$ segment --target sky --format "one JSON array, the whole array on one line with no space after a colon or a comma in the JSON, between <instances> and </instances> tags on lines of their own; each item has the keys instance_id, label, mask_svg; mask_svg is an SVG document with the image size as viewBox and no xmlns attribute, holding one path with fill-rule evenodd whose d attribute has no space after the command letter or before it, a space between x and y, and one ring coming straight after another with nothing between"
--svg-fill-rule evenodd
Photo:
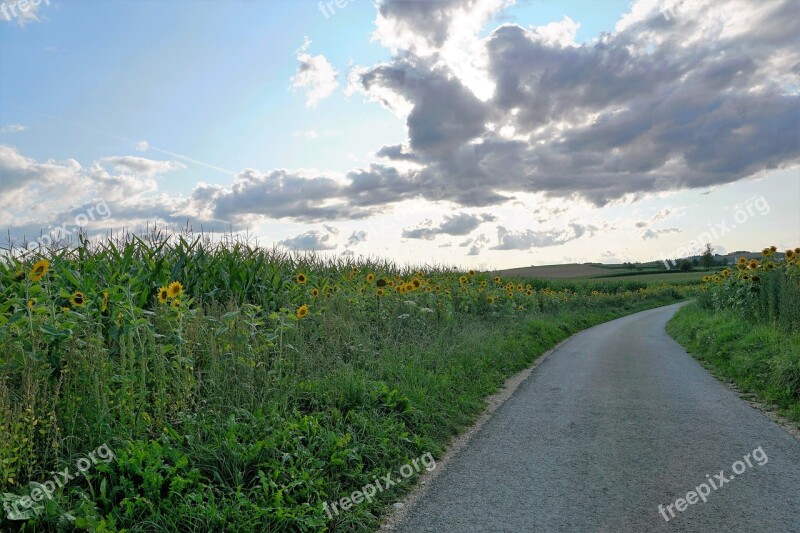
<instances>
[{"instance_id":1,"label":"sky","mask_svg":"<svg viewBox=\"0 0 800 533\"><path fill-rule=\"evenodd\" d=\"M49 233L73 234L79 226L98 236L110 228L136 230L155 223L167 228L241 232L265 245L338 257L379 257L412 264L444 264L487 269L563 263L643 261L698 254L708 241L718 253L800 245L800 2L793 0L402 0L34 0L0 0L0 230L14 241L46 242Z\"/></svg>"}]
</instances>

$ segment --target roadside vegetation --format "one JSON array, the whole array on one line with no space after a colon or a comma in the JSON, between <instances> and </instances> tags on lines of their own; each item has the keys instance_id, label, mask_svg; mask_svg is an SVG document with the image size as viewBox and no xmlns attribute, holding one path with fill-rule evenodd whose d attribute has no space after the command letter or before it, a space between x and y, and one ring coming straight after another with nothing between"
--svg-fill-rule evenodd
<instances>
[{"instance_id":1,"label":"roadside vegetation","mask_svg":"<svg viewBox=\"0 0 800 533\"><path fill-rule=\"evenodd\" d=\"M778 255L774 246L763 251L761 260L740 257L736 269L726 269L719 273L706 276L697 301L681 309L667 326L669 333L699 359L708 363L721 375L735 382L740 389L754 393L761 399L777 406L782 414L800 423L800 247Z\"/></svg>"},{"instance_id":2,"label":"roadside vegetation","mask_svg":"<svg viewBox=\"0 0 800 533\"><path fill-rule=\"evenodd\" d=\"M548 349L576 331L622 315L683 300L694 288L634 281L567 281L504 279L488 274L439 268L399 268L383 261L326 261L265 250L231 237L218 242L191 233L169 236L156 232L143 237L129 235L92 244L83 239L75 246L34 253L10 249L0 260L0 488L3 502L0 531L366 531L378 527L381 510L409 486L402 484L335 516L324 513L324 502L335 502L425 453L438 457L452 437L472 422L484 407L484 398ZM82 476L66 481L44 498L37 490L57 472L72 468L92 450L113 451L114 460L95 463Z\"/></svg>"}]
</instances>

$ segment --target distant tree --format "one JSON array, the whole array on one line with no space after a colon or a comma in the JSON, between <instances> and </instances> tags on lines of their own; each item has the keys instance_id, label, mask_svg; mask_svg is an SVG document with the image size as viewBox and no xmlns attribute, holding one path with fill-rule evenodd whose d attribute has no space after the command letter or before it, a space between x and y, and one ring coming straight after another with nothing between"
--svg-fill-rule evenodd
<instances>
[{"instance_id":1,"label":"distant tree","mask_svg":"<svg viewBox=\"0 0 800 533\"><path fill-rule=\"evenodd\" d=\"M699 266L699 259L696 257L692 259L692 263L695 267Z\"/></svg>"},{"instance_id":2,"label":"distant tree","mask_svg":"<svg viewBox=\"0 0 800 533\"><path fill-rule=\"evenodd\" d=\"M691 271L693 268L692 262L687 259L682 259L678 261L678 265L677 265L680 270L686 272Z\"/></svg>"},{"instance_id":3,"label":"distant tree","mask_svg":"<svg viewBox=\"0 0 800 533\"><path fill-rule=\"evenodd\" d=\"M715 261L713 249L710 243L707 243L704 251L701 257L701 263L703 267L707 270L715 265Z\"/></svg>"}]
</instances>

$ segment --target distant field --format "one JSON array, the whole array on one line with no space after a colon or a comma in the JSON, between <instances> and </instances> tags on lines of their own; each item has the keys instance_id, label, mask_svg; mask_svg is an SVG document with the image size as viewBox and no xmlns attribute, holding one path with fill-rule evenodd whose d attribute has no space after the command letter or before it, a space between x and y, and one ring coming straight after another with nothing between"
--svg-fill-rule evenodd
<instances>
[{"instance_id":1,"label":"distant field","mask_svg":"<svg viewBox=\"0 0 800 533\"><path fill-rule=\"evenodd\" d=\"M610 272L608 269L591 265L577 264L568 264L564 265L552 265L516 268L499 271L498 274L504 277L526 277L548 279L567 279L592 278L604 276L608 276Z\"/></svg>"},{"instance_id":2,"label":"distant field","mask_svg":"<svg viewBox=\"0 0 800 533\"><path fill-rule=\"evenodd\" d=\"M699 281L709 272L701 271L668 273L663 271L657 272L643 273L621 276L618 275L614 276L594 277L593 279L602 280L619 280L634 281L675 282Z\"/></svg>"},{"instance_id":3,"label":"distant field","mask_svg":"<svg viewBox=\"0 0 800 533\"><path fill-rule=\"evenodd\" d=\"M626 268L616 265L601 266L582 264L565 264L515 268L499 271L498 274L504 277L526 277L544 279L593 279L602 280L621 279L633 281L653 281L658 282L663 281L674 282L699 281L707 272L703 271L681 272L673 271L669 272L659 269L648 269L638 270Z\"/></svg>"}]
</instances>

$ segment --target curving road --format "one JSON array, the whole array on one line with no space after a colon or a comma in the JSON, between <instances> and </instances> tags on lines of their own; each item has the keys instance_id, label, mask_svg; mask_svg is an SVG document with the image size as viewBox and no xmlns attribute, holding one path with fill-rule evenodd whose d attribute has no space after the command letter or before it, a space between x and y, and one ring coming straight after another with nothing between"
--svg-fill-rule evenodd
<instances>
[{"instance_id":1,"label":"curving road","mask_svg":"<svg viewBox=\"0 0 800 533\"><path fill-rule=\"evenodd\" d=\"M544 361L437 477L398 529L407 532L460 532L597 531L620 532L681 531L717 531L800 532L800 443L712 377L665 332L665 324L681 304L639 313L591 328L570 339Z\"/></svg>"}]
</instances>

